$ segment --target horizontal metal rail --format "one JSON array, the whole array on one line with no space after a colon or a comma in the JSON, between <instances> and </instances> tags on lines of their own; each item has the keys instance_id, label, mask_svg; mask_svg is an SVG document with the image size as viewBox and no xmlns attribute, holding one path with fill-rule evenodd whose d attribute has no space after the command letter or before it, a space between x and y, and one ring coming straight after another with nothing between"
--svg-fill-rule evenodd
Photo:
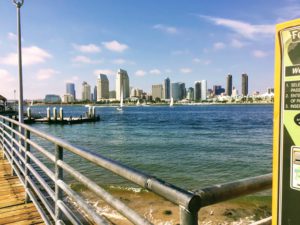
<instances>
[{"instance_id":1,"label":"horizontal metal rail","mask_svg":"<svg viewBox=\"0 0 300 225\"><path fill-rule=\"evenodd\" d=\"M185 225L194 225L198 224L198 213L200 208L233 198L267 189L271 187L271 174L256 177L210 187L197 190L193 192L182 189L159 179L110 159L107 158L83 148L75 146L63 140L11 119L0 115L0 144L3 148L4 154L12 165L14 171L20 178L25 187L26 193L26 197L31 199L36 205L43 218L47 224L62 224L66 223L77 224L83 224L82 217L70 205L67 199L72 199L88 216L91 221L96 224L110 224L107 220L98 214L93 207L88 204L80 195L71 189L64 179L64 173L68 174L84 185L91 191L100 197L113 208L134 224L145 225L152 223L134 211L117 198L113 196L73 167L64 161L63 156L65 151L71 152L90 162L153 192L178 205L180 210L180 224ZM33 140L31 136L46 142L52 146L51 150L42 146ZM48 182L35 168L40 169L46 177L51 179L52 187ZM45 158L42 160L34 154L33 149ZM42 161L47 160L47 165ZM48 167L49 163L53 167Z\"/></svg>"},{"instance_id":2,"label":"horizontal metal rail","mask_svg":"<svg viewBox=\"0 0 300 225\"><path fill-rule=\"evenodd\" d=\"M221 202L231 199L250 194L272 188L272 173L264 175L243 179L236 181L223 184L216 185L198 190L194 191L194 193L201 197L201 207L203 207Z\"/></svg>"}]
</instances>

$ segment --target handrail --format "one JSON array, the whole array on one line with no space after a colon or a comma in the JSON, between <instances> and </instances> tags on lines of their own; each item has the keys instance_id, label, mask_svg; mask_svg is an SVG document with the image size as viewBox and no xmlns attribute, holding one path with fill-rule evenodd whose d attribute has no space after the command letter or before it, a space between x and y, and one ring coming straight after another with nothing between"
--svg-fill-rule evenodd
<instances>
[{"instance_id":1,"label":"handrail","mask_svg":"<svg viewBox=\"0 0 300 225\"><path fill-rule=\"evenodd\" d=\"M185 225L194 225L198 224L198 211L203 207L233 198L267 189L271 187L272 178L271 174L264 175L206 188L200 189L193 192L185 190L142 172L96 153L74 145L61 139L9 118L0 115L0 145L2 145L5 155L12 165L13 169L23 182L25 186L26 195L26 199L30 199L35 203L47 224L64 222L65 218L73 224L80 224L80 218L65 202L63 195L67 195L79 204L80 208L88 214L95 224L108 224L106 219L97 214L96 211L65 183L63 176L64 171L83 184L91 191L100 197L107 203L129 220L135 224L152 224L150 222L130 208L117 198L113 196L87 177L65 162L63 158L64 151L69 151L103 168L159 195L179 206L180 210L180 224ZM31 139L33 135L51 143L55 149L55 155ZM33 154L32 149L34 149L43 155L54 167L54 171L50 169ZM51 187L37 171L33 168L32 163L40 168L46 176L50 178L55 185Z\"/></svg>"}]
</instances>

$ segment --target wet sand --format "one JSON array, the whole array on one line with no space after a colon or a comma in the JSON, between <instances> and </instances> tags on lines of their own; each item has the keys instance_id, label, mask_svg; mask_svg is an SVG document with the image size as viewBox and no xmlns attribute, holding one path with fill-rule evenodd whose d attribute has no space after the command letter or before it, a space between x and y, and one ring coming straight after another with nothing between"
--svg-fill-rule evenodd
<instances>
[{"instance_id":1,"label":"wet sand","mask_svg":"<svg viewBox=\"0 0 300 225\"><path fill-rule=\"evenodd\" d=\"M239 225L250 224L255 221L271 216L271 196L249 196L202 208L199 213L199 224L204 225ZM130 207L149 220L154 224L161 225L180 225L179 212L179 207L152 193L145 191L139 191L116 189L110 190L110 192ZM82 193L88 202L96 208L97 212L108 219L113 224L128 225L133 224L106 204L100 199L89 193L83 191Z\"/></svg>"}]
</instances>

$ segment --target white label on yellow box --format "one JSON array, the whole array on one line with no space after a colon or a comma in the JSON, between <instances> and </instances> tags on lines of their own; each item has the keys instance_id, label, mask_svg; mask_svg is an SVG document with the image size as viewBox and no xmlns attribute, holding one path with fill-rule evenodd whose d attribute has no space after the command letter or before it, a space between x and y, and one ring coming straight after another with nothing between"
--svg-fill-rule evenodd
<instances>
[{"instance_id":1,"label":"white label on yellow box","mask_svg":"<svg viewBox=\"0 0 300 225\"><path fill-rule=\"evenodd\" d=\"M291 188L296 190L300 191L300 147L298 146L292 146L291 149Z\"/></svg>"}]
</instances>

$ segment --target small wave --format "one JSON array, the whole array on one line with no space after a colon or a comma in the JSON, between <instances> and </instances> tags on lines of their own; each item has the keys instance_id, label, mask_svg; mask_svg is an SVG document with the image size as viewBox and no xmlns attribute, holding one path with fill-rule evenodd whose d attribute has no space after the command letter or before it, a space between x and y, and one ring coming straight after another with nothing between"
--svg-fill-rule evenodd
<instances>
[{"instance_id":1,"label":"small wave","mask_svg":"<svg viewBox=\"0 0 300 225\"><path fill-rule=\"evenodd\" d=\"M116 190L123 190L133 192L135 193L148 192L147 190L139 187L130 187L118 186L113 185L109 186L109 189Z\"/></svg>"}]
</instances>

